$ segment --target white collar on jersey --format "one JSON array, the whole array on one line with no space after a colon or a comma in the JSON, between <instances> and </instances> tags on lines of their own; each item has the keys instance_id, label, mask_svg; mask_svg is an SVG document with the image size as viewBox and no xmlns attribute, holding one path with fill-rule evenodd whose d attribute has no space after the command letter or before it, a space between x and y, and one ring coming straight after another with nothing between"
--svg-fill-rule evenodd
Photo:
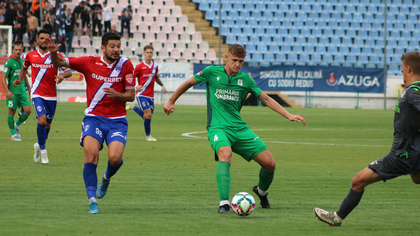
<instances>
[{"instance_id":1,"label":"white collar on jersey","mask_svg":"<svg viewBox=\"0 0 420 236\"><path fill-rule=\"evenodd\" d=\"M112 64L108 64L103 58L103 56L101 56L101 61L105 63L105 66L106 64L108 68L112 68L114 65L118 60L114 61Z\"/></svg>"},{"instance_id":2,"label":"white collar on jersey","mask_svg":"<svg viewBox=\"0 0 420 236\"><path fill-rule=\"evenodd\" d=\"M38 48L37 52L38 50L39 55L43 58L50 53L49 50L46 54L42 54Z\"/></svg>"},{"instance_id":3,"label":"white collar on jersey","mask_svg":"<svg viewBox=\"0 0 420 236\"><path fill-rule=\"evenodd\" d=\"M153 62L152 60L150 65L145 62L147 61L143 61L145 65L149 68L151 68L153 66L154 62L154 60Z\"/></svg>"}]
</instances>

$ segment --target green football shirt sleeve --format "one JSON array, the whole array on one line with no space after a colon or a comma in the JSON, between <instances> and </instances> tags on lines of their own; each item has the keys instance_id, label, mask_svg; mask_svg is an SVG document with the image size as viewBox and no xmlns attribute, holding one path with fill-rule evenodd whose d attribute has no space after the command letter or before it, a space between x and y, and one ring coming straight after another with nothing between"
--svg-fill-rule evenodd
<instances>
[{"instance_id":1,"label":"green football shirt sleeve","mask_svg":"<svg viewBox=\"0 0 420 236\"><path fill-rule=\"evenodd\" d=\"M3 74L10 75L11 69L9 66L9 64L7 61L4 66Z\"/></svg>"},{"instance_id":2,"label":"green football shirt sleeve","mask_svg":"<svg viewBox=\"0 0 420 236\"><path fill-rule=\"evenodd\" d=\"M201 85L204 83L206 83L210 77L213 66L209 66L207 67L201 71L194 75L195 80Z\"/></svg>"},{"instance_id":3,"label":"green football shirt sleeve","mask_svg":"<svg viewBox=\"0 0 420 236\"><path fill-rule=\"evenodd\" d=\"M249 76L250 83L249 83L250 85L249 90L254 96L258 97L261 93L262 91L257 85L252 77Z\"/></svg>"}]
</instances>

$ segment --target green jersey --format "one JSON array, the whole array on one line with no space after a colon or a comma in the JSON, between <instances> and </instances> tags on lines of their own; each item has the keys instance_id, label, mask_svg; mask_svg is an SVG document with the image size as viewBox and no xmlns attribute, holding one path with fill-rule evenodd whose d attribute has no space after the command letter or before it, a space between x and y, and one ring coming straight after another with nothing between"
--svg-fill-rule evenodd
<instances>
[{"instance_id":1,"label":"green jersey","mask_svg":"<svg viewBox=\"0 0 420 236\"><path fill-rule=\"evenodd\" d=\"M21 68L22 68L24 61L24 59L20 58L18 62L12 57L5 63L4 68L3 74L4 74L8 75L7 79L8 89L14 94L26 94L25 83L23 82L19 85L16 88L13 84L14 81L18 80Z\"/></svg>"},{"instance_id":2,"label":"green jersey","mask_svg":"<svg viewBox=\"0 0 420 236\"><path fill-rule=\"evenodd\" d=\"M240 115L240 111L249 92L258 97L262 91L256 84L252 77L250 75L240 71L234 76L229 76L225 71L223 66L209 66L194 76L196 81L201 84L206 83L207 107L207 127L241 127L246 125Z\"/></svg>"}]
</instances>

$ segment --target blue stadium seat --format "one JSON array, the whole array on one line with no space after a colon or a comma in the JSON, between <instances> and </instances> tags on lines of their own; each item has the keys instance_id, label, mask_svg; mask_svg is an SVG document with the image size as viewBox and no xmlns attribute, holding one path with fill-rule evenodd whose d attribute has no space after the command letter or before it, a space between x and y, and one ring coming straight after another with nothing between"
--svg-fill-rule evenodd
<instances>
[{"instance_id":1,"label":"blue stadium seat","mask_svg":"<svg viewBox=\"0 0 420 236\"><path fill-rule=\"evenodd\" d=\"M258 25L264 28L268 28L270 25L270 21L269 21L265 19L261 19L258 21Z\"/></svg>"},{"instance_id":2,"label":"blue stadium seat","mask_svg":"<svg viewBox=\"0 0 420 236\"><path fill-rule=\"evenodd\" d=\"M225 25L222 25L221 29L221 33L222 35L226 35L230 33L232 32L229 30L232 30Z\"/></svg>"},{"instance_id":3,"label":"blue stadium seat","mask_svg":"<svg viewBox=\"0 0 420 236\"><path fill-rule=\"evenodd\" d=\"M286 54L284 53L277 53L276 56L276 62L281 63L287 62L286 61Z\"/></svg>"},{"instance_id":4,"label":"blue stadium seat","mask_svg":"<svg viewBox=\"0 0 420 236\"><path fill-rule=\"evenodd\" d=\"M206 14L205 19L208 20L214 20L216 16L216 15L215 11L214 11L210 9L206 11Z\"/></svg>"},{"instance_id":5,"label":"blue stadium seat","mask_svg":"<svg viewBox=\"0 0 420 236\"><path fill-rule=\"evenodd\" d=\"M341 54L346 55L350 53L349 47L347 46L342 46L338 47L338 52Z\"/></svg>"},{"instance_id":6,"label":"blue stadium seat","mask_svg":"<svg viewBox=\"0 0 420 236\"><path fill-rule=\"evenodd\" d=\"M242 11L244 8L244 5L243 4L239 2L235 2L234 4L233 2L233 9L238 11ZM248 9L245 8L247 11Z\"/></svg>"},{"instance_id":7,"label":"blue stadium seat","mask_svg":"<svg viewBox=\"0 0 420 236\"><path fill-rule=\"evenodd\" d=\"M235 26L230 30L232 30L232 34L237 35L237 36L241 34L242 33L242 29L237 26Z\"/></svg>"},{"instance_id":8,"label":"blue stadium seat","mask_svg":"<svg viewBox=\"0 0 420 236\"><path fill-rule=\"evenodd\" d=\"M275 43L271 43L273 44L269 44L268 47L268 51L273 54L276 54L280 52L280 46Z\"/></svg>"},{"instance_id":9,"label":"blue stadium seat","mask_svg":"<svg viewBox=\"0 0 420 236\"><path fill-rule=\"evenodd\" d=\"M353 43L351 38L346 36L346 37L343 38L342 44L347 46L351 46Z\"/></svg>"},{"instance_id":10,"label":"blue stadium seat","mask_svg":"<svg viewBox=\"0 0 420 236\"><path fill-rule=\"evenodd\" d=\"M286 64L294 64L298 62L298 59L297 54L293 53L291 53L287 55L287 59Z\"/></svg>"},{"instance_id":11,"label":"blue stadium seat","mask_svg":"<svg viewBox=\"0 0 420 236\"><path fill-rule=\"evenodd\" d=\"M373 54L378 55L383 55L383 52L382 47L377 46L373 48Z\"/></svg>"},{"instance_id":12,"label":"blue stadium seat","mask_svg":"<svg viewBox=\"0 0 420 236\"><path fill-rule=\"evenodd\" d=\"M332 54L333 55L338 54L337 46L333 46L331 45L326 47L328 53Z\"/></svg>"},{"instance_id":13,"label":"blue stadium seat","mask_svg":"<svg viewBox=\"0 0 420 236\"><path fill-rule=\"evenodd\" d=\"M237 43L236 36L232 34L228 34L226 37L226 43L229 44L233 44Z\"/></svg>"},{"instance_id":14,"label":"blue stadium seat","mask_svg":"<svg viewBox=\"0 0 420 236\"><path fill-rule=\"evenodd\" d=\"M258 3L256 5L256 10L257 10L262 12L267 10L267 5L266 4Z\"/></svg>"},{"instance_id":15,"label":"blue stadium seat","mask_svg":"<svg viewBox=\"0 0 420 236\"><path fill-rule=\"evenodd\" d=\"M258 52L255 52L251 54L252 56L251 62L252 61L257 62L261 62L263 59L262 54L257 51Z\"/></svg>"},{"instance_id":16,"label":"blue stadium seat","mask_svg":"<svg viewBox=\"0 0 420 236\"><path fill-rule=\"evenodd\" d=\"M356 64L357 60L356 61L356 56L353 54L349 54L348 56L347 54L346 61L346 65Z\"/></svg>"},{"instance_id":17,"label":"blue stadium seat","mask_svg":"<svg viewBox=\"0 0 420 236\"><path fill-rule=\"evenodd\" d=\"M274 62L275 61L274 56L275 55L271 52L267 53L264 55L264 61L270 62Z\"/></svg>"},{"instance_id":18,"label":"blue stadium seat","mask_svg":"<svg viewBox=\"0 0 420 236\"><path fill-rule=\"evenodd\" d=\"M269 26L266 30L266 35L271 37L275 37L273 36L277 35L277 33L276 28L270 26L270 28Z\"/></svg>"},{"instance_id":19,"label":"blue stadium seat","mask_svg":"<svg viewBox=\"0 0 420 236\"><path fill-rule=\"evenodd\" d=\"M293 37L297 37L299 35L299 31L298 28L294 27L292 27L289 31L289 35Z\"/></svg>"},{"instance_id":20,"label":"blue stadium seat","mask_svg":"<svg viewBox=\"0 0 420 236\"><path fill-rule=\"evenodd\" d=\"M310 54L314 54L315 52L315 47L313 46L307 46L309 45L303 47L304 54L305 53Z\"/></svg>"},{"instance_id":21,"label":"blue stadium seat","mask_svg":"<svg viewBox=\"0 0 420 236\"><path fill-rule=\"evenodd\" d=\"M322 55L321 54L322 60L321 65L328 65L332 63L333 63L333 59L331 54L327 53Z\"/></svg>"},{"instance_id":22,"label":"blue stadium seat","mask_svg":"<svg viewBox=\"0 0 420 236\"><path fill-rule=\"evenodd\" d=\"M300 35L297 37L296 38L295 45L304 46L308 45L307 44L306 39L304 36Z\"/></svg>"},{"instance_id":23,"label":"blue stadium seat","mask_svg":"<svg viewBox=\"0 0 420 236\"><path fill-rule=\"evenodd\" d=\"M315 46L315 50L314 48L316 54L321 54L321 55L326 53L325 47L323 46Z\"/></svg>"},{"instance_id":24,"label":"blue stadium seat","mask_svg":"<svg viewBox=\"0 0 420 236\"><path fill-rule=\"evenodd\" d=\"M256 35L251 35L249 41L250 42L252 42L256 44L260 42L260 37Z\"/></svg>"},{"instance_id":25,"label":"blue stadium seat","mask_svg":"<svg viewBox=\"0 0 420 236\"><path fill-rule=\"evenodd\" d=\"M294 37L293 37L289 35L285 37L284 38L284 42L282 42L286 45L293 46L295 44L295 40Z\"/></svg>"},{"instance_id":26,"label":"blue stadium seat","mask_svg":"<svg viewBox=\"0 0 420 236\"><path fill-rule=\"evenodd\" d=\"M281 45L281 53L286 54L292 53L291 52L291 46L287 45Z\"/></svg>"},{"instance_id":27,"label":"blue stadium seat","mask_svg":"<svg viewBox=\"0 0 420 236\"><path fill-rule=\"evenodd\" d=\"M330 45L331 44L333 46L337 46L341 45L341 38L342 38L344 37L332 36L334 37L330 37L331 41Z\"/></svg>"},{"instance_id":28,"label":"blue stadium seat","mask_svg":"<svg viewBox=\"0 0 420 236\"><path fill-rule=\"evenodd\" d=\"M292 2L290 6L290 12L298 12L302 9L300 9L300 5L295 2Z\"/></svg>"},{"instance_id":29,"label":"blue stadium seat","mask_svg":"<svg viewBox=\"0 0 420 236\"><path fill-rule=\"evenodd\" d=\"M267 45L262 43L258 44L256 46L256 51L260 52L260 53L264 54L268 52L267 47Z\"/></svg>"},{"instance_id":30,"label":"blue stadium seat","mask_svg":"<svg viewBox=\"0 0 420 236\"><path fill-rule=\"evenodd\" d=\"M305 53L303 53L299 55L299 61L296 63L299 65L306 65L310 62L309 55Z\"/></svg>"},{"instance_id":31,"label":"blue stadium seat","mask_svg":"<svg viewBox=\"0 0 420 236\"><path fill-rule=\"evenodd\" d=\"M362 28L362 29L359 30L355 33L357 33L357 37L359 37L364 38L362 39L368 38L368 31Z\"/></svg>"},{"instance_id":32,"label":"blue stadium seat","mask_svg":"<svg viewBox=\"0 0 420 236\"><path fill-rule=\"evenodd\" d=\"M266 29L260 26L257 26L255 29L255 34L259 35L264 36L266 32L265 30Z\"/></svg>"},{"instance_id":33,"label":"blue stadium seat","mask_svg":"<svg viewBox=\"0 0 420 236\"><path fill-rule=\"evenodd\" d=\"M354 40L354 44L360 46L361 47L365 45L364 41L365 40L359 37L356 37Z\"/></svg>"},{"instance_id":34,"label":"blue stadium seat","mask_svg":"<svg viewBox=\"0 0 420 236\"><path fill-rule=\"evenodd\" d=\"M255 9L255 4L248 2L246 2L244 6L244 9L248 11L254 11Z\"/></svg>"},{"instance_id":35,"label":"blue stadium seat","mask_svg":"<svg viewBox=\"0 0 420 236\"><path fill-rule=\"evenodd\" d=\"M408 41L403 39L399 39L397 43L398 43L398 47L404 48L408 48L409 46Z\"/></svg>"},{"instance_id":36,"label":"blue stadium seat","mask_svg":"<svg viewBox=\"0 0 420 236\"><path fill-rule=\"evenodd\" d=\"M323 11L328 13L332 13L336 11L333 9L333 5L332 5L328 3L327 3L323 5Z\"/></svg>"},{"instance_id":37,"label":"blue stadium seat","mask_svg":"<svg viewBox=\"0 0 420 236\"><path fill-rule=\"evenodd\" d=\"M321 63L321 55L319 54L315 54L311 55L311 61L313 64L317 64Z\"/></svg>"},{"instance_id":38,"label":"blue stadium seat","mask_svg":"<svg viewBox=\"0 0 420 236\"><path fill-rule=\"evenodd\" d=\"M295 45L294 47L293 45L292 52L298 54L299 54L303 52L303 48L304 47Z\"/></svg>"},{"instance_id":39,"label":"blue stadium seat","mask_svg":"<svg viewBox=\"0 0 420 236\"><path fill-rule=\"evenodd\" d=\"M244 27L243 30L243 34L249 36L253 35L254 33L254 29L250 26L248 25Z\"/></svg>"}]
</instances>

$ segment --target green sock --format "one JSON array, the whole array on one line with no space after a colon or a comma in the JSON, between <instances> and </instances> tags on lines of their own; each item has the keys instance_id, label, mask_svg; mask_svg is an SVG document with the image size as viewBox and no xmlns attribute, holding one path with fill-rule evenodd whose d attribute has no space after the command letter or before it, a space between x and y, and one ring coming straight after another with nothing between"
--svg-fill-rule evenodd
<instances>
[{"instance_id":1,"label":"green sock","mask_svg":"<svg viewBox=\"0 0 420 236\"><path fill-rule=\"evenodd\" d=\"M217 186L219 193L219 197L220 201L225 200L229 200L229 194L231 182L230 179L230 163L221 161L220 160L217 168L216 171Z\"/></svg>"},{"instance_id":2,"label":"green sock","mask_svg":"<svg viewBox=\"0 0 420 236\"><path fill-rule=\"evenodd\" d=\"M22 113L16 123L17 127L18 126L24 122L29 116L28 114L24 113Z\"/></svg>"},{"instance_id":3,"label":"green sock","mask_svg":"<svg viewBox=\"0 0 420 236\"><path fill-rule=\"evenodd\" d=\"M17 134L15 133L14 124L14 117L10 115L8 115L7 120L10 131L12 135L13 135Z\"/></svg>"},{"instance_id":4,"label":"green sock","mask_svg":"<svg viewBox=\"0 0 420 236\"><path fill-rule=\"evenodd\" d=\"M259 182L258 187L263 191L267 191L270 186L272 182L274 177L274 172L276 171L268 171L262 168L261 169L259 175Z\"/></svg>"}]
</instances>

